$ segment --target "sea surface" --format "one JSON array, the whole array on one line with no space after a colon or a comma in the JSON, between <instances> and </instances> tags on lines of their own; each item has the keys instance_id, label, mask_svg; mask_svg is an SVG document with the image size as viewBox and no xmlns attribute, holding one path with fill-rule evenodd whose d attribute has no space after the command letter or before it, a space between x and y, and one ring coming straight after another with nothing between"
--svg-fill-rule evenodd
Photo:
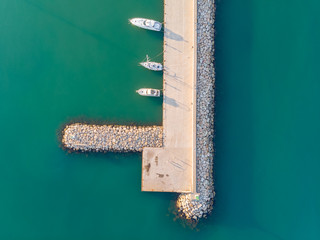
<instances>
[{"instance_id":1,"label":"sea surface","mask_svg":"<svg viewBox=\"0 0 320 240\"><path fill-rule=\"evenodd\" d=\"M163 0L0 0L0 240L42 240L160 239L262 240L266 239L293 240L320 240L320 30L320 1L314 0L223 0L217 1L216 32L216 58L215 177L216 197L213 213L208 219L200 222L196 229L191 229L173 217L172 206L177 194L141 192L141 154L70 154L60 148L59 133L65 124L76 121L129 124L161 124L162 114L161 100L139 97L134 91L141 87L162 88L162 73L150 72L137 65L147 54L155 60L162 61L162 33L146 31L129 25L128 18L138 16L163 20Z\"/></svg>"}]
</instances>

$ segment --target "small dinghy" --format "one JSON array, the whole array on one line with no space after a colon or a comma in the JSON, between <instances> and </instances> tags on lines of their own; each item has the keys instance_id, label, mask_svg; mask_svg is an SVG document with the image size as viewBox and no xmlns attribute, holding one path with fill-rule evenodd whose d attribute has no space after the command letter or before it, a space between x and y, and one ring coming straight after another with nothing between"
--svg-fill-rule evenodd
<instances>
[{"instance_id":1,"label":"small dinghy","mask_svg":"<svg viewBox=\"0 0 320 240\"><path fill-rule=\"evenodd\" d=\"M138 27L150 30L156 31L160 31L162 27L162 24L159 22L154 20L142 18L131 18L133 19L129 19L130 23Z\"/></svg>"},{"instance_id":2,"label":"small dinghy","mask_svg":"<svg viewBox=\"0 0 320 240\"><path fill-rule=\"evenodd\" d=\"M146 88L142 88L136 91L139 95L143 96L156 97L160 97L160 90L156 89Z\"/></svg>"},{"instance_id":3,"label":"small dinghy","mask_svg":"<svg viewBox=\"0 0 320 240\"><path fill-rule=\"evenodd\" d=\"M163 69L163 67L161 63L160 63L149 61L149 59L148 55L146 56L147 60L146 62L140 62L140 65L150 70L155 71L162 71Z\"/></svg>"}]
</instances>

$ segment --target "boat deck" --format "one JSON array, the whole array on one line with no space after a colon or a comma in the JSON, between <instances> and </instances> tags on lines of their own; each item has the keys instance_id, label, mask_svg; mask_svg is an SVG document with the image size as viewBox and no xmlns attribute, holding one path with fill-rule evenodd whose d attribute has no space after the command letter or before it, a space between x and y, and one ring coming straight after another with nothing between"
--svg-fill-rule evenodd
<instances>
[{"instance_id":1,"label":"boat deck","mask_svg":"<svg viewBox=\"0 0 320 240\"><path fill-rule=\"evenodd\" d=\"M163 103L163 148L143 148L142 177L142 191L177 192L196 192L196 160L195 156L196 144L195 140L196 118L196 14L196 0L165 0L164 13L164 80Z\"/></svg>"}]
</instances>

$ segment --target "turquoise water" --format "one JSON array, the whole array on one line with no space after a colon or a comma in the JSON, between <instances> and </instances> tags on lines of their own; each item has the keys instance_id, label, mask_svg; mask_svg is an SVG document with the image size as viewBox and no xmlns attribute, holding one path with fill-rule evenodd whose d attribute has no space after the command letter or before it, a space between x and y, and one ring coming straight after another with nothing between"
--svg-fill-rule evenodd
<instances>
[{"instance_id":1,"label":"turquoise water","mask_svg":"<svg viewBox=\"0 0 320 240\"><path fill-rule=\"evenodd\" d=\"M156 193L144 193L140 192L141 170L141 154L68 154L59 147L58 134L63 124L74 120L146 124L161 124L161 100L140 98L134 91L141 87L162 88L161 74L146 71L137 65L148 53L152 58L162 52L162 34L134 28L127 23L128 17L141 16L163 20L163 2L155 0L91 0L1 0L0 5L0 122L2 126L0 145L0 239L201 239L320 239L320 207L319 178L320 160L319 140L320 126L320 80L319 67L320 17L318 13L320 2L314 0L300 1L235 1L218 1L216 31L216 64L217 72L216 95L216 149L215 168L216 202L212 216L198 225L198 231L186 228L178 221L174 221L170 207L176 194ZM161 61L161 55L154 59Z\"/></svg>"}]
</instances>

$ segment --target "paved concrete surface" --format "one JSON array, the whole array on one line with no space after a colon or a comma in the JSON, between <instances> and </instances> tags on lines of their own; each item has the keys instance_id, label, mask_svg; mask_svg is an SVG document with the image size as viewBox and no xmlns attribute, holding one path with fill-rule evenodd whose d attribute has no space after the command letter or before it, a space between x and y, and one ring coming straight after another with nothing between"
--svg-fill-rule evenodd
<instances>
[{"instance_id":1,"label":"paved concrete surface","mask_svg":"<svg viewBox=\"0 0 320 240\"><path fill-rule=\"evenodd\" d=\"M196 17L195 0L165 0L164 14L164 66L163 121L163 133L164 139L163 148L144 148L143 152L142 173L142 191L179 192L195 192L195 173L196 169L195 152L195 109L196 58L196 42L195 33Z\"/></svg>"}]
</instances>

